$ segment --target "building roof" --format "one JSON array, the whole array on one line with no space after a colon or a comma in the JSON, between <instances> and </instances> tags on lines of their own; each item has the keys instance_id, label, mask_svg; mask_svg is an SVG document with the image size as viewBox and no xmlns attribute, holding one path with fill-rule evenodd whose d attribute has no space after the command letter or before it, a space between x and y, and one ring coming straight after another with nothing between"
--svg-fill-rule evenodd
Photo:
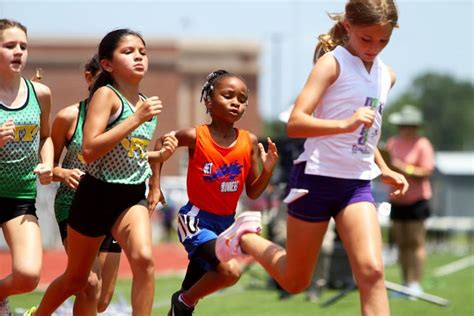
<instances>
[{"instance_id":1,"label":"building roof","mask_svg":"<svg viewBox=\"0 0 474 316\"><path fill-rule=\"evenodd\" d=\"M435 156L436 163L436 167L440 173L448 175L474 175L474 152L437 152Z\"/></svg>"}]
</instances>

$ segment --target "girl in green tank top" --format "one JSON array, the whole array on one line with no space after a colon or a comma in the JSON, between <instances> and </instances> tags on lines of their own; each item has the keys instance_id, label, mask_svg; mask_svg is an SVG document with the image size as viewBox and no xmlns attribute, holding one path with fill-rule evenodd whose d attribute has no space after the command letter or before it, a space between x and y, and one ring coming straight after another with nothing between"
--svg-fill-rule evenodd
<instances>
[{"instance_id":1,"label":"girl in green tank top","mask_svg":"<svg viewBox=\"0 0 474 316\"><path fill-rule=\"evenodd\" d=\"M140 195L144 196L145 181L154 173L159 173L159 163L168 158L175 147L169 146L157 151L148 153L148 145L152 138L157 122L157 115L162 111L162 104L157 96L146 98L139 93L140 83L148 69L148 58L146 54L145 42L139 34L127 29L120 29L108 33L101 41L98 54L102 70L90 91L90 99L83 131L82 156L86 165L86 175L82 177L75 195L68 222L68 270L49 286L41 303L36 310L36 315L51 315L69 296L73 295L87 283L87 277L108 227L128 257L133 273L131 303L134 315L151 315L154 292L154 265L152 256L151 229L148 209L146 202L138 201L127 205L128 191L132 192L134 201ZM159 200L161 191L158 182L154 180L154 186L149 188L154 200ZM103 203L98 208L92 194L103 194L110 203ZM150 169L149 160L158 163L156 168ZM117 208L126 204L119 215L115 213ZM122 192L120 196L112 195L117 188ZM165 139L175 137L169 134Z\"/></svg>"},{"instance_id":2,"label":"girl in green tank top","mask_svg":"<svg viewBox=\"0 0 474 316\"><path fill-rule=\"evenodd\" d=\"M60 110L52 123L52 139L54 146L54 160L55 166L53 170L54 181L59 181L60 185L56 193L54 206L56 218L64 245L67 250L67 221L75 193L81 177L86 169L86 165L82 155L83 127L86 115L87 99ZM109 305L113 295L118 273L121 253L120 249L109 234L102 244L93 268L90 273L86 287L77 294L74 303L73 310L89 315L104 311ZM84 76L89 88L100 71L100 65L96 54L85 66ZM61 160L64 148L66 152ZM96 295L91 295L87 293L96 293Z\"/></svg>"},{"instance_id":3,"label":"girl in green tank top","mask_svg":"<svg viewBox=\"0 0 474 316\"><path fill-rule=\"evenodd\" d=\"M51 94L49 88L42 84L22 78L22 71L26 63L28 49L27 30L23 25L15 21L0 18L0 224L11 253L13 265L11 274L4 276L0 282L0 314L5 315L9 314L7 299L10 295L26 293L35 290L39 280L42 261L42 248L40 232L35 206L36 192L36 178L42 184L49 184L52 179L53 153L52 143L50 138L49 119L51 103Z\"/></svg>"}]
</instances>

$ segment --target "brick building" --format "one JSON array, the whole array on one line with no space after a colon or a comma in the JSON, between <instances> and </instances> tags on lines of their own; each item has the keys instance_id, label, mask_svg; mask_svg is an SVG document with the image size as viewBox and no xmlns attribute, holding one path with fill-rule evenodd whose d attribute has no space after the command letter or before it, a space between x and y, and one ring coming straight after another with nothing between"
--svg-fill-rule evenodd
<instances>
[{"instance_id":1,"label":"brick building","mask_svg":"<svg viewBox=\"0 0 474 316\"><path fill-rule=\"evenodd\" d=\"M156 135L161 135L169 131L191 126L208 121L204 105L199 102L201 88L208 73L214 70L223 69L242 75L245 79L249 88L249 106L246 114L237 126L251 131L261 137L262 123L258 110L257 92L259 47L255 42L223 41L156 40L147 42L147 49L150 63L148 72L142 83L142 91L146 96L158 95L164 104L164 109L159 117ZM32 40L29 44L29 55L25 73L26 77L32 76L36 68L40 67L43 71L43 77L42 82L51 88L53 97L52 119L61 108L87 97L87 89L83 76L83 66L96 50L96 43L90 40ZM185 175L187 151L180 149L165 165L163 175Z\"/></svg>"}]
</instances>

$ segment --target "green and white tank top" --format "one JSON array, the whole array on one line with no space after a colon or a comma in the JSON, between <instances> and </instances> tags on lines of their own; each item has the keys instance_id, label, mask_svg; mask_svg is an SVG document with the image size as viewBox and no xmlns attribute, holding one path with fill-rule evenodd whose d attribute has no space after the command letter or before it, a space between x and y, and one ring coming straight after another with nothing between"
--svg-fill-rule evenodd
<instances>
[{"instance_id":1,"label":"green and white tank top","mask_svg":"<svg viewBox=\"0 0 474 316\"><path fill-rule=\"evenodd\" d=\"M33 171L39 162L38 154L40 139L40 128L41 108L35 91L33 85L29 80L23 79L27 87L27 97L25 103L21 106L17 108L9 108L0 104L0 124L3 124L9 118L13 119L15 126L15 134L14 139L10 141L2 147L0 147L0 197L27 199L34 199L36 196L36 176Z\"/></svg>"},{"instance_id":2,"label":"green and white tank top","mask_svg":"<svg viewBox=\"0 0 474 316\"><path fill-rule=\"evenodd\" d=\"M78 169L84 171L86 170L86 165L82 155L83 127L85 121L87 101L85 99L79 103L78 116L76 122L75 130L71 138L66 145L66 153L62 162L62 168L69 169ZM56 219L58 223L65 220L69 217L69 212L75 192L75 190L71 188L62 182L61 182L56 194L54 207Z\"/></svg>"},{"instance_id":3,"label":"green and white tank top","mask_svg":"<svg viewBox=\"0 0 474 316\"><path fill-rule=\"evenodd\" d=\"M142 124L134 130L110 151L104 156L93 162L87 166L87 172L96 178L109 183L134 184L138 184L142 183L151 176L151 169L148 162L147 148L153 136L157 123L156 115L150 120ZM119 124L134 113L135 109L128 102L113 86L106 85L117 94L121 101L121 111L117 119L109 124L105 130L109 130Z\"/></svg>"}]
</instances>

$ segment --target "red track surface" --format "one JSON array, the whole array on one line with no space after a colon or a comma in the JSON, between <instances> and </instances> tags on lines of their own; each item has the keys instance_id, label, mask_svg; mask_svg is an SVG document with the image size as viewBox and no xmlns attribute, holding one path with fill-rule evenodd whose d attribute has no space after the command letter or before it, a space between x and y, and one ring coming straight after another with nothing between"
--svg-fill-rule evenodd
<instances>
[{"instance_id":1,"label":"red track surface","mask_svg":"<svg viewBox=\"0 0 474 316\"><path fill-rule=\"evenodd\" d=\"M164 274L176 272L183 270L186 268L188 262L187 255L182 245L178 243L163 243L154 247L153 252L155 260L155 270L157 274ZM43 287L51 282L55 278L64 272L67 261L67 257L63 248L55 250L45 250L43 253L43 265L39 287ZM0 280L10 273L11 273L11 259L9 251L0 251ZM122 251L121 261L119 271L119 278L131 277L131 270L128 261Z\"/></svg>"}]
</instances>

